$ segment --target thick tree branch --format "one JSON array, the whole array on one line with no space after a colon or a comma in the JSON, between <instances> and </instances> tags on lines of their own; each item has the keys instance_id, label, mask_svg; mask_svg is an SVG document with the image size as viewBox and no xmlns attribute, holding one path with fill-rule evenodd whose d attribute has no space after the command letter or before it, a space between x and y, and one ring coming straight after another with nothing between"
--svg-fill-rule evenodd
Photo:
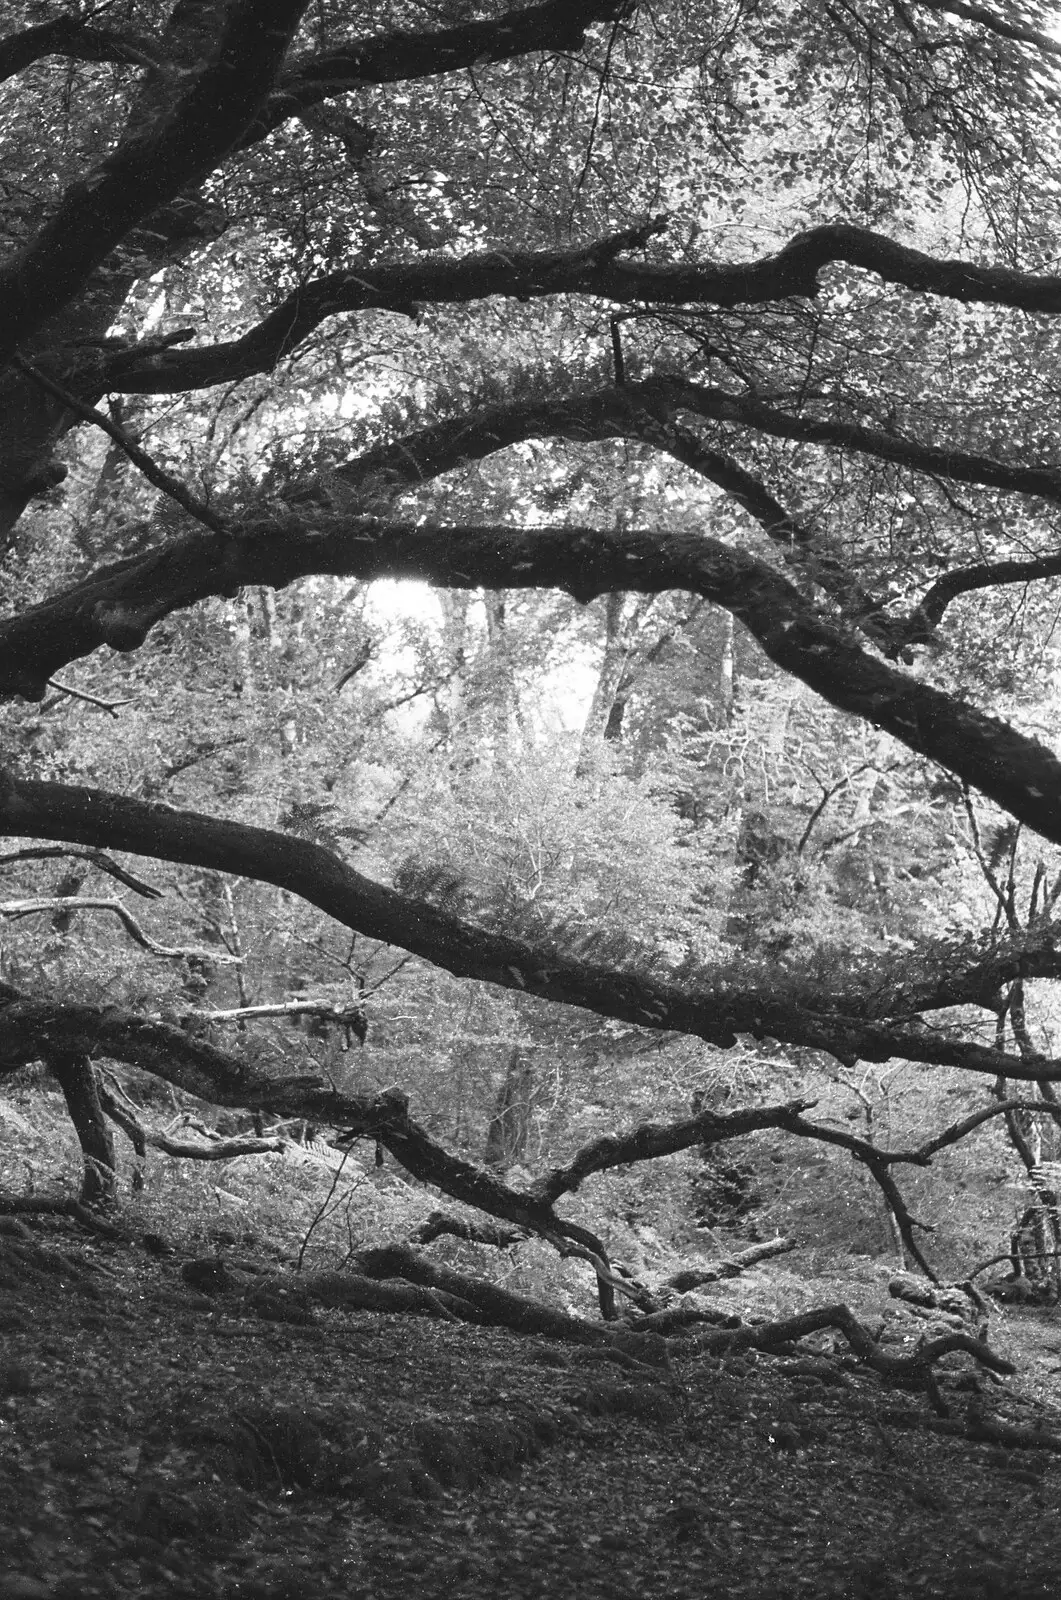
<instances>
[{"instance_id":1,"label":"thick tree branch","mask_svg":"<svg viewBox=\"0 0 1061 1600\"><path fill-rule=\"evenodd\" d=\"M283 586L311 572L371 579L386 576L415 577L458 588L565 588L581 603L612 591L650 593L685 590L716 602L742 621L776 665L804 682L834 706L889 733L909 748L948 769L1046 838L1061 843L1061 761L1038 741L876 658L829 622L786 580L763 561L695 533L573 528L432 528L332 517L317 538L296 527L277 533L275 520L237 541L190 535L95 573L68 592L0 624L0 692L40 699L55 669L106 644L118 650L137 649L160 618L214 594L231 594L244 584Z\"/></svg>"},{"instance_id":2,"label":"thick tree branch","mask_svg":"<svg viewBox=\"0 0 1061 1600\"><path fill-rule=\"evenodd\" d=\"M435 31L396 31L352 41L340 47L295 61L283 76L262 111L244 137L243 146L250 145L290 118L325 100L365 86L433 77L539 52L578 52L584 45L586 31L596 23L615 19L630 8L627 0L548 0L541 4L513 10L488 20L477 20Z\"/></svg>"},{"instance_id":3,"label":"thick tree branch","mask_svg":"<svg viewBox=\"0 0 1061 1600\"><path fill-rule=\"evenodd\" d=\"M455 260L443 257L339 271L306 282L238 340L201 348L165 351L141 358L134 347L112 357L105 367L105 386L128 392L174 392L238 380L273 368L328 317L371 309L411 314L420 302L463 304L494 296L530 299L566 294L588 295L617 303L668 306L767 304L792 297L815 298L819 292L819 274L832 264L851 265L913 292L1052 315L1061 311L1061 275L1043 275L931 256L854 225L833 223L797 235L777 254L747 263L674 264L638 262L608 254L606 241L567 251L483 253Z\"/></svg>"},{"instance_id":4,"label":"thick tree branch","mask_svg":"<svg viewBox=\"0 0 1061 1600\"><path fill-rule=\"evenodd\" d=\"M623 1135L607 1135L582 1147L565 1167L557 1168L534 1184L534 1192L552 1204L564 1193L576 1191L588 1175L643 1160L649 1160L698 1146L709 1145L771 1127L846 1149L865 1166L882 1191L908 1253L930 1280L938 1283L938 1276L921 1251L913 1229L929 1227L912 1217L889 1167L902 1163L927 1167L937 1151L960 1140L984 1122L1025 1103L1014 1101L993 1105L952 1125L914 1150L886 1151L849 1132L809 1122L801 1114L812 1102L796 1101L777 1106L743 1108L733 1113L707 1112L667 1125L644 1124Z\"/></svg>"},{"instance_id":5,"label":"thick tree branch","mask_svg":"<svg viewBox=\"0 0 1061 1600\"><path fill-rule=\"evenodd\" d=\"M1038 558L981 563L955 570L936 580L927 591L918 606L911 621L922 619L927 631L936 628L951 602L960 596L980 589L1017 583L1026 584L1061 576L1061 553Z\"/></svg>"},{"instance_id":6,"label":"thick tree branch","mask_svg":"<svg viewBox=\"0 0 1061 1600\"><path fill-rule=\"evenodd\" d=\"M705 1111L690 1118L666 1125L644 1124L624 1135L606 1135L583 1146L566 1166L555 1169L534 1184L534 1192L551 1205L563 1194L577 1191L588 1175L644 1160L651 1160L698 1146L713 1144L767 1128L790 1129L812 1102L796 1100L780 1106L746 1107L731 1113Z\"/></svg>"},{"instance_id":7,"label":"thick tree branch","mask_svg":"<svg viewBox=\"0 0 1061 1600\"><path fill-rule=\"evenodd\" d=\"M0 357L5 358L82 289L92 271L138 222L189 186L199 183L240 139L266 99L308 0L236 0L227 9L212 58L193 76L171 112L149 125L134 127L85 178L71 185L34 239L0 266Z\"/></svg>"},{"instance_id":8,"label":"thick tree branch","mask_svg":"<svg viewBox=\"0 0 1061 1600\"><path fill-rule=\"evenodd\" d=\"M75 15L63 14L46 23L0 38L0 81L13 77L37 61L52 55L90 62L106 62L137 65L154 64L156 51L147 39L93 26Z\"/></svg>"},{"instance_id":9,"label":"thick tree branch","mask_svg":"<svg viewBox=\"0 0 1061 1600\"><path fill-rule=\"evenodd\" d=\"M982 587L1047 579L1061 574L1061 556L980 564L951 572L934 583L909 619L883 617L881 601L861 588L842 559L832 553L815 532L785 510L762 481L727 454L711 448L671 420L674 410L691 410L700 418L733 424L777 436L852 450L934 477L1008 490L1061 505L1061 468L1009 464L985 455L946 449L898 435L854 425L790 416L763 403L672 378L654 378L558 400L525 401L489 406L424 428L370 450L335 470L333 481L361 495L390 495L518 443L545 436L583 442L618 438L637 439L668 454L730 494L784 552L786 559L834 597L848 617L889 656L931 634L955 597ZM83 415L97 422L102 416L85 405Z\"/></svg>"},{"instance_id":10,"label":"thick tree branch","mask_svg":"<svg viewBox=\"0 0 1061 1600\"><path fill-rule=\"evenodd\" d=\"M533 438L556 437L582 442L619 438L636 439L665 452L730 495L783 551L785 559L833 595L867 632L879 636L877 643L890 649L885 628L875 615L881 608L851 577L849 565L833 554L812 530L790 515L758 478L731 458L672 422L668 383L650 380L643 383L617 386L556 401L525 401L483 407L389 441L341 465L333 475L333 483L362 496L388 496L510 446ZM297 488L290 503L300 505Z\"/></svg>"},{"instance_id":11,"label":"thick tree branch","mask_svg":"<svg viewBox=\"0 0 1061 1600\"><path fill-rule=\"evenodd\" d=\"M1028 1081L1061 1079L1061 1063L1046 1058L1026 1059L913 1024L894 1029L859 1014L857 999L841 999L835 1009L808 1008L776 985L754 992L727 976L699 986L673 984L648 975L593 966L554 947L536 946L487 930L371 881L320 845L288 835L91 790L17 780L8 773L0 795L0 827L12 834L109 847L249 877L291 890L347 926L381 942L399 946L451 972L562 1003L573 1004L647 1028L688 1033L728 1049L741 1034L773 1038L829 1052L843 1060L900 1058ZM323 1115L312 1107L290 1114Z\"/></svg>"},{"instance_id":12,"label":"thick tree branch","mask_svg":"<svg viewBox=\"0 0 1061 1600\"><path fill-rule=\"evenodd\" d=\"M986 455L931 445L899 434L852 423L792 415L752 398L732 395L723 390L696 385L675 378L658 380L651 385L677 405L707 419L738 424L773 436L813 443L866 455L896 464L909 470L955 481L999 488L1042 498L1054 504L1061 504L1061 470L1057 466L1009 464Z\"/></svg>"}]
</instances>

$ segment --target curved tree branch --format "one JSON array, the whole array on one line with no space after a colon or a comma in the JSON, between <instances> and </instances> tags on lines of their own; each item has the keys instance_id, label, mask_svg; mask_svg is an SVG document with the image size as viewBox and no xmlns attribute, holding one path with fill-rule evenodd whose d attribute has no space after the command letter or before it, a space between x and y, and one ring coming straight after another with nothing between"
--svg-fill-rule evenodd
<instances>
[{"instance_id":1,"label":"curved tree branch","mask_svg":"<svg viewBox=\"0 0 1061 1600\"><path fill-rule=\"evenodd\" d=\"M553 946L537 946L487 930L369 880L321 845L285 834L91 790L22 781L7 773L0 794L0 826L13 834L110 847L249 877L292 891L347 926L377 940L403 948L455 974L612 1016L648 1029L685 1032L727 1049L742 1035L772 1038L830 1052L843 1061L900 1058L1026 1081L1061 1080L1061 1063L1046 1058L1026 1059L921 1026L890 1027L867 1019L854 999L824 1009L819 998L812 1009L774 983L758 991L723 976L700 986L671 983L646 974L595 966ZM116 1037L125 1037L111 1011L104 1013ZM93 1008L82 1008L86 1028ZM291 1114L321 1115L312 1109Z\"/></svg>"},{"instance_id":2,"label":"curved tree branch","mask_svg":"<svg viewBox=\"0 0 1061 1600\"><path fill-rule=\"evenodd\" d=\"M732 395L723 390L701 386L675 378L653 380L651 386L671 398L674 404L711 420L736 423L773 436L838 448L888 461L912 471L956 481L1018 492L1061 504L1061 469L1055 466L1009 464L983 454L936 446L898 434L857 424L802 415L794 416L750 397Z\"/></svg>"},{"instance_id":3,"label":"curved tree branch","mask_svg":"<svg viewBox=\"0 0 1061 1600\"><path fill-rule=\"evenodd\" d=\"M155 47L146 38L97 27L72 14L63 14L45 23L0 38L0 81L13 77L37 61L53 55L90 62L107 62L119 64L155 65Z\"/></svg>"},{"instance_id":4,"label":"curved tree branch","mask_svg":"<svg viewBox=\"0 0 1061 1600\"><path fill-rule=\"evenodd\" d=\"M231 594L244 584L282 586L311 573L361 577L408 576L460 588L564 588L582 603L612 591L653 593L679 589L710 599L741 619L771 660L838 708L885 731L914 751L948 769L1045 837L1061 843L1061 760L1038 741L873 656L827 620L779 573L750 555L696 533L574 528L438 527L391 524L332 515L318 536L296 524L278 533L276 520L257 529L246 524L241 541L191 535L98 571L72 590L0 624L0 693L40 699L54 670L106 643L118 650L138 649L157 620L214 594Z\"/></svg>"},{"instance_id":5,"label":"curved tree branch","mask_svg":"<svg viewBox=\"0 0 1061 1600\"><path fill-rule=\"evenodd\" d=\"M285 72L261 113L244 136L241 147L248 147L287 120L328 99L365 86L433 77L538 52L577 52L583 47L587 30L597 22L614 20L629 9L629 0L547 0L540 4L515 9L494 18L471 21L440 30L396 31L358 39L336 48L297 60Z\"/></svg>"},{"instance_id":6,"label":"curved tree branch","mask_svg":"<svg viewBox=\"0 0 1061 1600\"><path fill-rule=\"evenodd\" d=\"M443 257L337 271L304 283L238 340L192 349L165 351L141 358L135 346L110 358L105 367L105 387L128 392L175 392L238 380L273 368L327 318L371 309L411 314L420 301L457 305L496 296L530 299L566 294L586 295L621 304L672 306L767 304L792 297L816 298L820 274L831 265L848 264L910 291L973 304L990 304L1055 316L1061 309L1061 275L1025 273L1014 269L934 257L855 225L836 223L799 233L775 255L743 263L668 264L630 261L608 253L608 240L566 251L484 253L455 259ZM658 222L643 230L642 243L661 226Z\"/></svg>"},{"instance_id":7,"label":"curved tree branch","mask_svg":"<svg viewBox=\"0 0 1061 1600\"><path fill-rule=\"evenodd\" d=\"M960 596L984 588L1019 583L1031 583L1061 576L1061 553L1037 558L980 563L949 572L934 582L922 598L912 619L922 618L929 629L937 627L950 603Z\"/></svg>"},{"instance_id":8,"label":"curved tree branch","mask_svg":"<svg viewBox=\"0 0 1061 1600\"><path fill-rule=\"evenodd\" d=\"M17 861L59 858L72 858L86 861L102 872L111 876L144 898L159 899L163 897L164 891L129 872L126 868L100 850L57 847L33 847L0 854L0 866Z\"/></svg>"},{"instance_id":9,"label":"curved tree branch","mask_svg":"<svg viewBox=\"0 0 1061 1600\"><path fill-rule=\"evenodd\" d=\"M242 965L242 957L212 948L188 947L170 947L160 943L144 930L124 904L119 899L82 896L53 896L5 901L0 901L0 917L18 917L46 913L102 910L116 915L133 941L148 952L169 959L197 958L219 964Z\"/></svg>"}]
</instances>

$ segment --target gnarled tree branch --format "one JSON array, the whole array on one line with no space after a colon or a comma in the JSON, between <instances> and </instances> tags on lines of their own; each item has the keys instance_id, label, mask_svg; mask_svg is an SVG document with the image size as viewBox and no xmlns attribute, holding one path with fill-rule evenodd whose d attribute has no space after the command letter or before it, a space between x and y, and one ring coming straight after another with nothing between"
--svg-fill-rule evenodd
<instances>
[{"instance_id":1,"label":"gnarled tree branch","mask_svg":"<svg viewBox=\"0 0 1061 1600\"><path fill-rule=\"evenodd\" d=\"M669 983L646 973L595 966L554 946L538 946L485 929L372 881L320 845L290 835L87 789L17 780L9 774L0 789L0 826L15 834L110 847L250 877L293 891L345 925L375 939L404 948L451 972L562 1003L573 1004L653 1030L681 1031L728 1049L741 1034L772 1038L830 1052L843 1060L901 1058L1026 1081L1061 1080L1061 1062L1013 1055L910 1022L896 1028L864 1017L855 1001L837 996L832 1007L802 1005L796 984L788 995L776 983L753 993L730 975L700 985ZM111 1009L94 1025L122 1033ZM332 1120L317 1107L292 1112ZM92 1008L79 1008L87 1028Z\"/></svg>"}]
</instances>

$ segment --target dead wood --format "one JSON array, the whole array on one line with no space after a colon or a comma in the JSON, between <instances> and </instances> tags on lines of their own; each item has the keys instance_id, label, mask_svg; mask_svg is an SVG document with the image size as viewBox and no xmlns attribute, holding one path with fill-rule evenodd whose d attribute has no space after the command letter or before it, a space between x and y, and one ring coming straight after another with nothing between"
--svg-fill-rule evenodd
<instances>
[{"instance_id":1,"label":"dead wood","mask_svg":"<svg viewBox=\"0 0 1061 1600\"><path fill-rule=\"evenodd\" d=\"M796 1246L796 1240L779 1237L773 1240L761 1242L705 1268L684 1270L667 1279L666 1286L682 1293L688 1292L706 1284L737 1276L751 1266L762 1260L793 1250Z\"/></svg>"}]
</instances>

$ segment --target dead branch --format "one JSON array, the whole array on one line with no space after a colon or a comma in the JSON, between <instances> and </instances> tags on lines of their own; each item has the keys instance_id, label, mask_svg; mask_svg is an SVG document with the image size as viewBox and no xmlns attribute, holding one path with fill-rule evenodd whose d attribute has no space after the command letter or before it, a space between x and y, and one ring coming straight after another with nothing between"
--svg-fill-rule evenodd
<instances>
[{"instance_id":1,"label":"dead branch","mask_svg":"<svg viewBox=\"0 0 1061 1600\"><path fill-rule=\"evenodd\" d=\"M102 850L88 849L57 845L26 848L0 854L0 865L23 860L70 858L85 860L145 898L154 899L164 898L164 891L143 879L137 877Z\"/></svg>"},{"instance_id":2,"label":"dead branch","mask_svg":"<svg viewBox=\"0 0 1061 1600\"><path fill-rule=\"evenodd\" d=\"M794 1239L779 1237L773 1240L761 1242L706 1268L683 1270L666 1280L667 1286L682 1293L688 1292L706 1284L737 1276L760 1261L792 1250L797 1246Z\"/></svg>"},{"instance_id":3,"label":"dead branch","mask_svg":"<svg viewBox=\"0 0 1061 1600\"><path fill-rule=\"evenodd\" d=\"M938 1415L946 1416L948 1412L933 1371L934 1364L951 1351L963 1351L989 1370L1001 1374L1014 1374L1016 1367L991 1349L984 1341L960 1332L948 1333L928 1342L909 1356L898 1356L882 1350L874 1338L845 1305L839 1304L806 1311L765 1325L700 1333L697 1342L701 1347L716 1353L753 1349L768 1351L793 1343L811 1333L833 1327L843 1334L855 1355L889 1384L925 1392Z\"/></svg>"},{"instance_id":4,"label":"dead branch","mask_svg":"<svg viewBox=\"0 0 1061 1600\"><path fill-rule=\"evenodd\" d=\"M504 1248L525 1242L529 1236L526 1230L494 1227L454 1218L436 1210L412 1234L410 1243L426 1245L446 1234L470 1242Z\"/></svg>"},{"instance_id":5,"label":"dead branch","mask_svg":"<svg viewBox=\"0 0 1061 1600\"><path fill-rule=\"evenodd\" d=\"M53 677L48 679L48 685L62 694L94 706L105 711L114 718L117 718L119 709L133 702L135 697L127 697L116 700L106 700L74 687L63 683Z\"/></svg>"},{"instance_id":6,"label":"dead branch","mask_svg":"<svg viewBox=\"0 0 1061 1600\"><path fill-rule=\"evenodd\" d=\"M161 944L145 931L121 901L115 898L72 896L53 896L0 902L0 916L17 917L59 911L77 911L102 910L117 916L134 942L151 953L167 959L193 958L219 964L240 965L243 958L221 951L196 947L171 947Z\"/></svg>"}]
</instances>

